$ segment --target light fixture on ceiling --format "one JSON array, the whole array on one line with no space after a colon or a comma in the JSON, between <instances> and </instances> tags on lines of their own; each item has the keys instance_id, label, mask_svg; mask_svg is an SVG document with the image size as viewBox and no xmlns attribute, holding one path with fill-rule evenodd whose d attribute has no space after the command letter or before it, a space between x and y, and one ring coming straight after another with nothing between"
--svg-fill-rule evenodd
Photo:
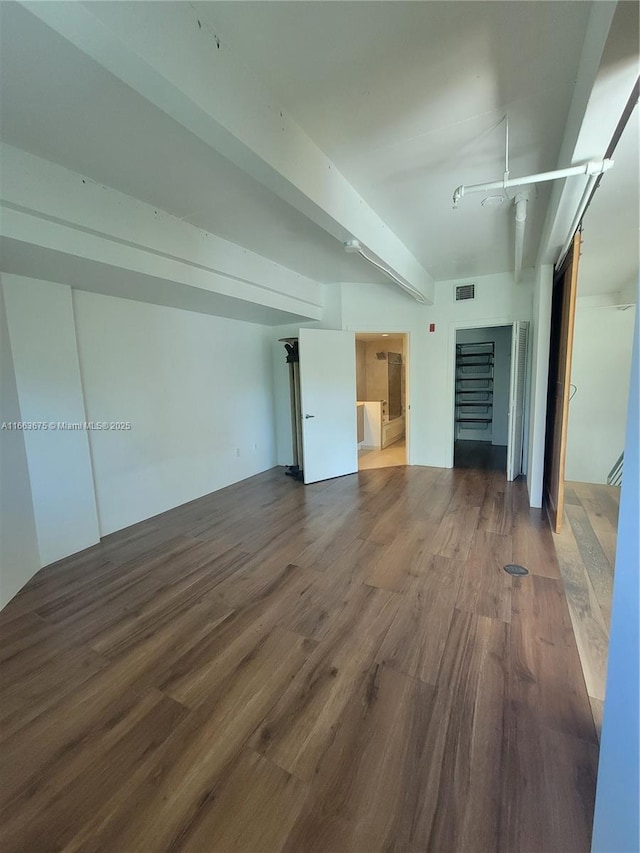
<instances>
[{"instance_id":1,"label":"light fixture on ceiling","mask_svg":"<svg viewBox=\"0 0 640 853\"><path fill-rule=\"evenodd\" d=\"M390 335L387 333L382 333L381 336L383 337L387 337Z\"/></svg>"},{"instance_id":2,"label":"light fixture on ceiling","mask_svg":"<svg viewBox=\"0 0 640 853\"><path fill-rule=\"evenodd\" d=\"M426 301L422 293L407 282L402 279L389 269L370 257L364 250L359 240L353 238L344 242L343 245L345 252L353 254L358 254L368 262L374 266L400 286L404 290L408 293L417 301L423 303Z\"/></svg>"}]
</instances>

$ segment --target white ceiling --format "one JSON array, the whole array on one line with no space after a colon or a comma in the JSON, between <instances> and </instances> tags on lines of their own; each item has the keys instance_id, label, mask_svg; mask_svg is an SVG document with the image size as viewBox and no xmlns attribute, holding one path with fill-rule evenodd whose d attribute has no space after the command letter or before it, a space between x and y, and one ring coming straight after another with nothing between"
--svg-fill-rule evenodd
<instances>
[{"instance_id":1,"label":"white ceiling","mask_svg":"<svg viewBox=\"0 0 640 853\"><path fill-rule=\"evenodd\" d=\"M0 75L2 82L0 105L0 136L5 142L59 164L148 203L318 281L388 282L387 278L357 256L347 255L337 241L174 121L16 3L1 0L0 5Z\"/></svg>"},{"instance_id":2,"label":"white ceiling","mask_svg":"<svg viewBox=\"0 0 640 853\"><path fill-rule=\"evenodd\" d=\"M507 112L510 118L512 177L556 168L591 3L560 2L196 2L197 13L252 66L285 106L361 194L437 280L513 270L513 211L506 205L492 211L480 207L481 195L466 198L458 211L452 211L451 198L455 186L501 179L504 167L504 128L495 126ZM542 184L538 197L531 202L525 251L525 266L534 264L549 188Z\"/></svg>"},{"instance_id":3,"label":"white ceiling","mask_svg":"<svg viewBox=\"0 0 640 853\"><path fill-rule=\"evenodd\" d=\"M578 280L578 297L617 293L632 288L637 284L639 266L640 184L639 112L637 106L632 114L613 155L614 167L605 174L583 221L583 237Z\"/></svg>"},{"instance_id":4,"label":"white ceiling","mask_svg":"<svg viewBox=\"0 0 640 853\"><path fill-rule=\"evenodd\" d=\"M502 178L504 150L502 116L510 114L512 177L556 167L591 2L543 2L235 2L192 3L200 17L242 57L360 193L437 280L513 270L513 213L507 204L493 210L480 207L481 195L465 197L458 211L450 209L454 186ZM4 1L1 5L1 136L6 142L63 165L156 206L319 281L388 281L359 257L346 255L334 240L16 4ZM525 251L525 267L535 260L549 189L542 184L530 204Z\"/></svg>"}]
</instances>

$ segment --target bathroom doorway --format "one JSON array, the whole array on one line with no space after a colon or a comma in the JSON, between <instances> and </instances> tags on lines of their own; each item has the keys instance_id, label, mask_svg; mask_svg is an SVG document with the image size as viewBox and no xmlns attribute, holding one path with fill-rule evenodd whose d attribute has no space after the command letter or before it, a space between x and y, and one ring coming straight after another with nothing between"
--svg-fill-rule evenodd
<instances>
[{"instance_id":1,"label":"bathroom doorway","mask_svg":"<svg viewBox=\"0 0 640 853\"><path fill-rule=\"evenodd\" d=\"M358 429L358 470L386 467L407 465L407 417L408 413L407 390L407 335L398 333L356 333L356 398Z\"/></svg>"}]
</instances>

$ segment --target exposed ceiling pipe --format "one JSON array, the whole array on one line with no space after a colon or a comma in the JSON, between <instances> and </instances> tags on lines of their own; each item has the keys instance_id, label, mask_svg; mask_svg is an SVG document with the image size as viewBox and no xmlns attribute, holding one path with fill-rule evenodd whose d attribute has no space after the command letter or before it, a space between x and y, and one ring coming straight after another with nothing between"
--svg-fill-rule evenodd
<instances>
[{"instance_id":1,"label":"exposed ceiling pipe","mask_svg":"<svg viewBox=\"0 0 640 853\"><path fill-rule=\"evenodd\" d=\"M344 248L347 253L358 254L368 262L382 272L397 284L417 301L425 304L426 300L423 294L407 282L406 282L390 270L381 264L364 252L359 241L354 238L343 243Z\"/></svg>"},{"instance_id":2,"label":"exposed ceiling pipe","mask_svg":"<svg viewBox=\"0 0 640 853\"><path fill-rule=\"evenodd\" d=\"M503 183L509 179L509 125L508 115L505 115L505 169L503 177Z\"/></svg>"},{"instance_id":3,"label":"exposed ceiling pipe","mask_svg":"<svg viewBox=\"0 0 640 853\"><path fill-rule=\"evenodd\" d=\"M527 211L529 196L527 192L516 194L515 203L515 256L514 279L517 284L519 281L522 269L524 245L525 226L527 215Z\"/></svg>"},{"instance_id":4,"label":"exposed ceiling pipe","mask_svg":"<svg viewBox=\"0 0 640 853\"><path fill-rule=\"evenodd\" d=\"M453 195L453 208L457 208L462 197L470 193L488 191L544 182L572 176L585 174L591 176L597 176L605 172L614 165L611 159L596 161L590 161L568 168L511 179L467 186L462 185L456 188Z\"/></svg>"}]
</instances>

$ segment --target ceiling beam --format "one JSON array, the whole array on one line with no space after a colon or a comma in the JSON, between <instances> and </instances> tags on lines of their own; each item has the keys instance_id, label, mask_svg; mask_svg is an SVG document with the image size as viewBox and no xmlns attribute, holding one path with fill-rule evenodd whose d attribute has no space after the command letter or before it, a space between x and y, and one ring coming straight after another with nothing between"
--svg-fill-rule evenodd
<instances>
[{"instance_id":1,"label":"ceiling beam","mask_svg":"<svg viewBox=\"0 0 640 853\"><path fill-rule=\"evenodd\" d=\"M340 243L355 238L394 275L411 286L428 302L434 302L434 282L428 272L289 114L275 100L257 76L240 61L230 45L226 44L188 3L101 3L35 2L24 0L22 5L73 44L175 120L334 237Z\"/></svg>"},{"instance_id":2,"label":"ceiling beam","mask_svg":"<svg viewBox=\"0 0 640 853\"><path fill-rule=\"evenodd\" d=\"M258 322L281 323L291 319L320 320L324 312L325 287L313 280L140 201L12 146L1 144L0 155L3 165L2 196L0 203L0 235L3 239L2 269L11 273L66 282L77 288L210 313Z\"/></svg>"},{"instance_id":3,"label":"ceiling beam","mask_svg":"<svg viewBox=\"0 0 640 853\"><path fill-rule=\"evenodd\" d=\"M638 41L638 8L636 3L621 2L617 3L594 3L590 15L575 87L558 161L558 169L588 160L603 160L638 77L637 45ZM551 194L539 247L537 265L557 263L562 248L570 234L572 224L588 186L589 178L585 176L555 182ZM613 158L615 169L615 152Z\"/></svg>"}]
</instances>

